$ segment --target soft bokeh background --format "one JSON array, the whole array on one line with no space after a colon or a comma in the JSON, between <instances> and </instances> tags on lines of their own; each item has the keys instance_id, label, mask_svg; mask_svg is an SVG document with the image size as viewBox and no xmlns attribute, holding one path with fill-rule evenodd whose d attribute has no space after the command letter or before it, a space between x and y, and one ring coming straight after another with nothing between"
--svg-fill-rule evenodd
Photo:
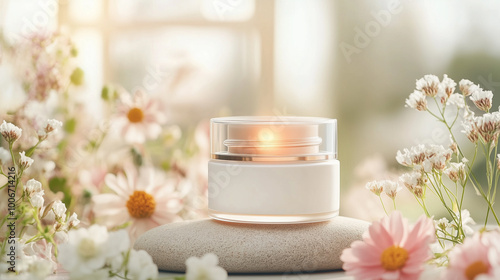
<instances>
[{"instance_id":1,"label":"soft bokeh background","mask_svg":"<svg viewBox=\"0 0 500 280\"><path fill-rule=\"evenodd\" d=\"M8 41L14 42L26 32L43 31L60 27L70 34L79 48L79 62L86 76L83 88L87 104L97 103L104 83L122 84L129 92L139 88L160 96L168 105L169 122L184 127L193 127L202 120L224 115L303 115L336 118L339 122L339 156L342 168L342 215L368 219L379 218L382 210L374 195L363 189L367 180L389 178L399 171L394 157L397 150L419 143L448 144L447 131L427 115L404 107L404 101L414 88L415 80L425 74L448 75L457 81L465 77L496 93L500 87L500 1L434 1L264 0L45 0L0 0L0 27ZM0 110L15 109L21 90L10 83L11 74L0 66ZM482 200L471 191L467 196L466 206L479 221L484 216ZM401 195L398 205L407 215L415 217L419 209L409 195ZM87 106L99 118L100 107Z\"/></svg>"}]
</instances>

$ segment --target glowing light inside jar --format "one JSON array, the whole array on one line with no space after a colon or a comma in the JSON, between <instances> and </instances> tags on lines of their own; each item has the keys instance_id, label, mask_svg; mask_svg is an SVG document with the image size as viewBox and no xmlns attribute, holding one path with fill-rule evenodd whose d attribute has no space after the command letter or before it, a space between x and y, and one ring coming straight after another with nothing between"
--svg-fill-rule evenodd
<instances>
[{"instance_id":1,"label":"glowing light inside jar","mask_svg":"<svg viewBox=\"0 0 500 280\"><path fill-rule=\"evenodd\" d=\"M319 146L322 141L318 133L318 125L302 125L298 124L288 125L284 124L276 126L264 125L244 125L237 124L228 126L228 139L224 140L224 145L228 148L228 152L234 154L287 156L288 155L307 155L319 152Z\"/></svg>"}]
</instances>

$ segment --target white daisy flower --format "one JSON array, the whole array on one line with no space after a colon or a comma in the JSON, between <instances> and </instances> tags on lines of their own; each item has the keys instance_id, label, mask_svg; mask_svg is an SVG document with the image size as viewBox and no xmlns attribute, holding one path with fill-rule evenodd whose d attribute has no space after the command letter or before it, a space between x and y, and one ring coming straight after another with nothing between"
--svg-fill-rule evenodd
<instances>
[{"instance_id":1,"label":"white daisy flower","mask_svg":"<svg viewBox=\"0 0 500 280\"><path fill-rule=\"evenodd\" d=\"M227 272L222 268L218 264L218 258L215 254L209 253L200 258L191 257L186 260L186 280L198 280L202 279L209 280L223 280L227 279Z\"/></svg>"},{"instance_id":2,"label":"white daisy flower","mask_svg":"<svg viewBox=\"0 0 500 280\"><path fill-rule=\"evenodd\" d=\"M94 212L99 219L109 227L118 226L130 221L131 225L127 228L133 241L140 235L151 228L168 223L181 220L178 213L182 208L182 203L180 195L175 189L176 182L169 178L161 171L147 167L143 167L138 171L133 168L126 168L125 173L119 173L118 175L108 174L105 179L106 184L114 193L101 194L93 196L94 208Z\"/></svg>"},{"instance_id":3,"label":"white daisy flower","mask_svg":"<svg viewBox=\"0 0 500 280\"><path fill-rule=\"evenodd\" d=\"M82 276L102 268L106 264L106 260L124 252L129 246L126 232L120 231L108 233L106 227L94 224L88 228L82 228L75 230L68 231L68 242L59 245L59 251L58 260L65 270L71 273L71 278Z\"/></svg>"},{"instance_id":4,"label":"white daisy flower","mask_svg":"<svg viewBox=\"0 0 500 280\"><path fill-rule=\"evenodd\" d=\"M165 122L165 117L160 108L160 101L152 99L145 93L138 91L134 96L124 95L121 98L122 103L119 107L119 113L116 121L118 126L121 128L121 132L125 140L130 143L144 143L148 139L156 139L160 135L162 130L161 125Z\"/></svg>"}]
</instances>

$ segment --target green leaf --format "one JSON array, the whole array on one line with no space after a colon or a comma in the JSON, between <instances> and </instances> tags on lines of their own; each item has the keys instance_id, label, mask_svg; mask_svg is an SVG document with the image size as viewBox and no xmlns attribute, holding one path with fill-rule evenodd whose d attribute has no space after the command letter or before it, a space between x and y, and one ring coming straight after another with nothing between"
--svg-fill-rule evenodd
<instances>
[{"instance_id":1,"label":"green leaf","mask_svg":"<svg viewBox=\"0 0 500 280\"><path fill-rule=\"evenodd\" d=\"M64 123L64 129L67 133L71 134L75 132L77 123L75 118L72 118L68 120Z\"/></svg>"},{"instance_id":2,"label":"green leaf","mask_svg":"<svg viewBox=\"0 0 500 280\"><path fill-rule=\"evenodd\" d=\"M49 180L49 188L53 193L62 192L64 195L62 202L67 206L71 205L72 198L70 189L67 185L67 181L66 178L60 177L54 177Z\"/></svg>"},{"instance_id":3,"label":"green leaf","mask_svg":"<svg viewBox=\"0 0 500 280\"><path fill-rule=\"evenodd\" d=\"M25 155L28 157L31 157L33 154L37 146L35 146L37 145L33 146L27 150Z\"/></svg>"},{"instance_id":4,"label":"green leaf","mask_svg":"<svg viewBox=\"0 0 500 280\"><path fill-rule=\"evenodd\" d=\"M109 92L109 88L108 86L104 86L102 89L101 94L101 98L104 100L108 100L110 99Z\"/></svg>"},{"instance_id":5,"label":"green leaf","mask_svg":"<svg viewBox=\"0 0 500 280\"><path fill-rule=\"evenodd\" d=\"M84 72L81 68L77 67L73 72L70 77L71 82L75 85L79 86L79 85L83 84L84 76Z\"/></svg>"},{"instance_id":6,"label":"green leaf","mask_svg":"<svg viewBox=\"0 0 500 280\"><path fill-rule=\"evenodd\" d=\"M134 163L138 166L142 166L143 162L143 159L141 154L134 148L133 149L132 147L131 152L133 159Z\"/></svg>"},{"instance_id":7,"label":"green leaf","mask_svg":"<svg viewBox=\"0 0 500 280\"><path fill-rule=\"evenodd\" d=\"M73 47L70 52L71 56L75 57L78 56L78 49L74 47Z\"/></svg>"}]
</instances>

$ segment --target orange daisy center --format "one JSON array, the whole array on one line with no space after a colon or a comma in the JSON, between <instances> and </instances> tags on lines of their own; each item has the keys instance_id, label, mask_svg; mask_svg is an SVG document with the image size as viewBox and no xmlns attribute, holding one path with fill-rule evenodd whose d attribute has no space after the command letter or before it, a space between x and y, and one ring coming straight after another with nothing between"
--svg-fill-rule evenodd
<instances>
[{"instance_id":1,"label":"orange daisy center","mask_svg":"<svg viewBox=\"0 0 500 280\"><path fill-rule=\"evenodd\" d=\"M392 246L384 250L381 256L381 263L383 268L387 270L392 271L397 270L403 267L408 259L408 254L407 250L398 246Z\"/></svg>"},{"instance_id":2,"label":"orange daisy center","mask_svg":"<svg viewBox=\"0 0 500 280\"><path fill-rule=\"evenodd\" d=\"M127 115L127 117L131 123L135 123L142 122L144 118L144 113L142 109L135 107L134 107L130 109Z\"/></svg>"},{"instance_id":3,"label":"orange daisy center","mask_svg":"<svg viewBox=\"0 0 500 280\"><path fill-rule=\"evenodd\" d=\"M130 215L135 218L147 218L151 216L154 212L156 205L156 203L153 196L143 191L135 191L129 198L126 204L126 206Z\"/></svg>"},{"instance_id":4,"label":"orange daisy center","mask_svg":"<svg viewBox=\"0 0 500 280\"><path fill-rule=\"evenodd\" d=\"M488 273L489 269L489 268L486 264L481 261L477 261L473 263L472 263L466 268L465 272L465 276L466 276L468 280L472 280L476 278L475 277L481 274Z\"/></svg>"}]
</instances>

